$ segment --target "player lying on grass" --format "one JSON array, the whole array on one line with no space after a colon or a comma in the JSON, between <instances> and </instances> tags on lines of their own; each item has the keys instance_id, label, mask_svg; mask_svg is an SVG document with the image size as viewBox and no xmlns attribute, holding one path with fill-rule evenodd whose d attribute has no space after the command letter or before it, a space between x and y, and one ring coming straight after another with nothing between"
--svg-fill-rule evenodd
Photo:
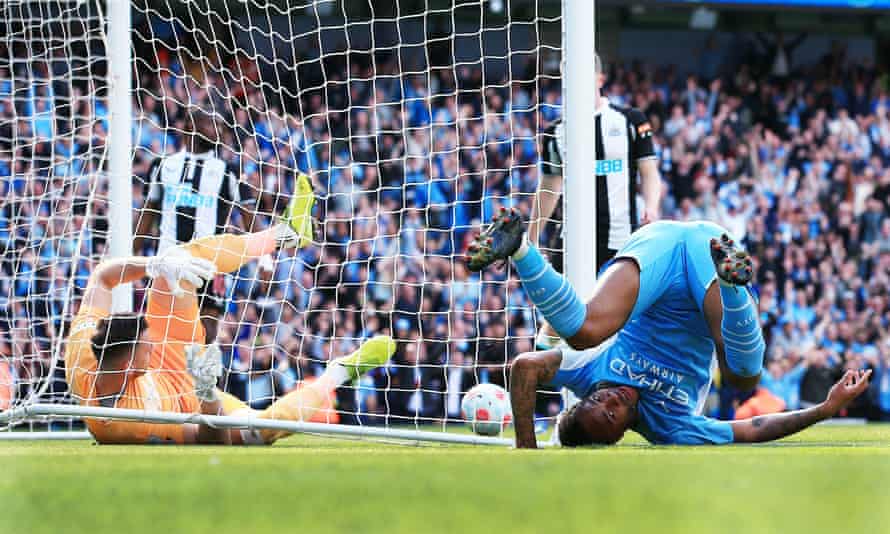
<instances>
[{"instance_id":1,"label":"player lying on grass","mask_svg":"<svg viewBox=\"0 0 890 534\"><path fill-rule=\"evenodd\" d=\"M765 347L758 319L756 302L746 287L752 276L751 259L714 223L655 222L634 233L599 279L592 297L585 307L567 280L553 270L537 249L525 240L522 223L515 211L502 211L471 245L468 254L470 269L478 271L497 261L511 258L529 297L570 347L520 355L511 366L511 395L517 447L536 447L533 418L536 387L541 383L567 388L583 399L559 418L558 431L562 445L614 444L631 428L655 444L713 444L768 441L787 436L837 413L867 388L870 371L848 371L821 405L809 409L730 422L708 419L700 414L709 388L715 355L723 380L747 391L758 383Z\"/></svg>"},{"instance_id":2,"label":"player lying on grass","mask_svg":"<svg viewBox=\"0 0 890 534\"><path fill-rule=\"evenodd\" d=\"M222 369L219 349L214 343L206 347L205 332L199 316L196 288L219 272L230 272L281 247L302 247L311 243L313 236L311 213L315 201L308 177L299 175L295 195L280 223L267 230L249 234L208 236L183 245L173 247L156 257L134 257L103 261L90 276L79 313L72 324L65 355L68 382L74 395L85 405L186 413L245 415L269 419L306 420L325 405L332 389L385 362L395 350L394 341L382 335L366 342L352 355L333 360L319 379L279 399L264 411L251 411L242 401L215 388ZM87 426L99 443L271 443L288 434L281 431L248 431L212 428L196 424L181 425L87 419ZM145 314L111 314L111 291L114 286L146 277L151 278Z\"/></svg>"}]
</instances>

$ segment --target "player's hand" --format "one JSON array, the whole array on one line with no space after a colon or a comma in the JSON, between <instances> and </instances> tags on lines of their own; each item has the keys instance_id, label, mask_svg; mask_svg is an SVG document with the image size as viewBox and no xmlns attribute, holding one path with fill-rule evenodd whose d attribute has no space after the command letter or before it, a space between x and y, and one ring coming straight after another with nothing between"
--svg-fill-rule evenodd
<instances>
[{"instance_id":1,"label":"player's hand","mask_svg":"<svg viewBox=\"0 0 890 534\"><path fill-rule=\"evenodd\" d=\"M222 374L223 368L221 358L222 354L217 342L205 347L199 344L188 345L185 350L186 356L186 365L187 369L194 379L196 396L202 401L209 402L217 400L216 389L219 378Z\"/></svg>"},{"instance_id":2,"label":"player's hand","mask_svg":"<svg viewBox=\"0 0 890 534\"><path fill-rule=\"evenodd\" d=\"M869 385L869 378L872 374L872 370L847 370L838 382L833 386L829 392L826 400L823 405L831 416L836 414L865 391Z\"/></svg>"},{"instance_id":3,"label":"player's hand","mask_svg":"<svg viewBox=\"0 0 890 534\"><path fill-rule=\"evenodd\" d=\"M645 225L659 220L660 216L659 210L657 206L649 207L647 206L644 211L642 216L641 225Z\"/></svg>"},{"instance_id":4,"label":"player's hand","mask_svg":"<svg viewBox=\"0 0 890 534\"><path fill-rule=\"evenodd\" d=\"M180 284L184 283L190 284L194 288L200 287L203 283L213 278L216 273L216 268L213 262L200 258L194 257L181 247L176 246L169 249L163 253L150 259L146 267L146 275L152 279L161 278L166 281L174 296L178 297L184 294L187 289Z\"/></svg>"}]
</instances>

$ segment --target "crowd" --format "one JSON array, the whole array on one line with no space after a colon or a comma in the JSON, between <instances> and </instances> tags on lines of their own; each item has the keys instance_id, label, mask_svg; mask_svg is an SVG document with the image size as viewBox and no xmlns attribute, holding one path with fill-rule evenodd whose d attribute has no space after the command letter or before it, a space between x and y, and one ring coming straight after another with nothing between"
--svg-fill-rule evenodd
<instances>
[{"instance_id":1,"label":"crowd","mask_svg":"<svg viewBox=\"0 0 890 534\"><path fill-rule=\"evenodd\" d=\"M708 48L701 56L701 71L680 79L671 68L659 70L641 65L616 70L612 87L613 99L642 108L654 121L661 168L668 191L662 213L679 220L714 219L743 241L756 259L760 313L768 347L761 388L751 401L727 388L720 388L720 401L713 403L714 415L730 418L738 405L746 416L765 408L794 409L820 402L844 369L870 367L876 371L870 391L849 409L849 415L885 420L890 412L890 350L888 294L890 287L890 129L888 73L869 64L847 62L843 46L837 44L814 65L794 65L789 51L752 43L740 64L712 72L714 49Z\"/></svg>"},{"instance_id":2,"label":"crowd","mask_svg":"<svg viewBox=\"0 0 890 534\"><path fill-rule=\"evenodd\" d=\"M152 60L159 68L137 72L134 106L134 222L145 205L147 171L153 158L181 149L194 107L214 111L219 155L234 164L257 202L255 228L271 224L289 192L294 169L311 170L322 191L319 245L250 264L228 279L229 304L218 335L228 363L223 386L257 408L319 373L327 359L350 352L368 335L390 332L402 343L389 369L374 372L355 387L342 388L337 399L341 422L424 422L459 417L460 394L478 381L506 383L506 362L532 347L538 319L508 268L471 275L460 258L474 227L501 206L514 206L528 214L539 173L541 131L561 114L557 69L514 77L531 83L484 79L482 69L463 66L403 75L398 58L382 55L366 61L350 61L350 71L326 72L325 90L307 91L291 102L264 87L266 73L245 57L234 57L220 69L208 69L159 48ZM872 388L848 413L875 419L890 417L890 76L873 66L848 62L839 46L814 65L794 66L791 56L780 62L752 43L751 54L734 63L703 54L700 72L680 75L678 68L612 61L605 92L613 103L641 108L652 121L664 185L663 218L715 220L743 239L757 260L757 293L768 346L761 391L750 399L716 383L709 411L724 418L768 404L790 409L820 401L843 368L869 366L875 370ZM19 80L50 80L52 60L0 65L0 251L0 387L11 384L0 400L26 396L50 366L54 344L78 305L77 296L108 243L107 184L101 177L108 115L103 100L75 85L64 89L47 82L18 87ZM138 240L139 254L152 254L155 240ZM240 231L247 224L233 211L231 231ZM135 304L141 306L145 287L136 284Z\"/></svg>"}]
</instances>

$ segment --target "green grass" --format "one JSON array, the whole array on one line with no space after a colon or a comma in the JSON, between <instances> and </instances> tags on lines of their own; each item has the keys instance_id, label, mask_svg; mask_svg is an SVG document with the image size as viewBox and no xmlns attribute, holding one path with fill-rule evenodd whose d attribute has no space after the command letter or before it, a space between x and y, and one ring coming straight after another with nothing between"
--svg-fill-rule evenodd
<instances>
[{"instance_id":1,"label":"green grass","mask_svg":"<svg viewBox=\"0 0 890 534\"><path fill-rule=\"evenodd\" d=\"M236 533L319 532L547 532L560 534L578 532L777 532L890 532L890 425L853 427L820 426L779 443L759 446L699 447L650 447L631 437L615 448L525 451L459 446L408 446L296 436L268 448L140 446L99 446L84 442L0 442L0 533L118 532L123 534L181 532Z\"/></svg>"}]
</instances>

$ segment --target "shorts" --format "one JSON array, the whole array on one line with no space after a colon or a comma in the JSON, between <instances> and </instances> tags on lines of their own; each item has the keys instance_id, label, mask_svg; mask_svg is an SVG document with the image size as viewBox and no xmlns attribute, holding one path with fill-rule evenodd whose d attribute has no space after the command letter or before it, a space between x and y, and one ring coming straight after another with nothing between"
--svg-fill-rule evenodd
<instances>
[{"instance_id":1,"label":"shorts","mask_svg":"<svg viewBox=\"0 0 890 534\"><path fill-rule=\"evenodd\" d=\"M562 203L560 202L557 206L552 219L547 222L546 227L548 238L545 249L548 253L549 260L554 269L560 274L564 274L564 240L562 234ZM601 273L603 269L615 256L618 251L607 246L608 239L598 241L596 258L597 264L597 273Z\"/></svg>"},{"instance_id":2,"label":"shorts","mask_svg":"<svg viewBox=\"0 0 890 534\"><path fill-rule=\"evenodd\" d=\"M669 291L679 295L688 290L701 310L706 291L717 276L710 254L710 240L727 232L721 227L711 222L692 222L688 223L660 221L648 224L633 234L628 242L616 255L615 259L628 258L634 260L640 270L640 286L637 300L630 318L636 318Z\"/></svg>"},{"instance_id":3,"label":"shorts","mask_svg":"<svg viewBox=\"0 0 890 534\"><path fill-rule=\"evenodd\" d=\"M227 299L226 298L227 294L225 274L217 274L214 278L205 282L197 292L199 306L202 311L214 311L221 315L225 312Z\"/></svg>"}]
</instances>

